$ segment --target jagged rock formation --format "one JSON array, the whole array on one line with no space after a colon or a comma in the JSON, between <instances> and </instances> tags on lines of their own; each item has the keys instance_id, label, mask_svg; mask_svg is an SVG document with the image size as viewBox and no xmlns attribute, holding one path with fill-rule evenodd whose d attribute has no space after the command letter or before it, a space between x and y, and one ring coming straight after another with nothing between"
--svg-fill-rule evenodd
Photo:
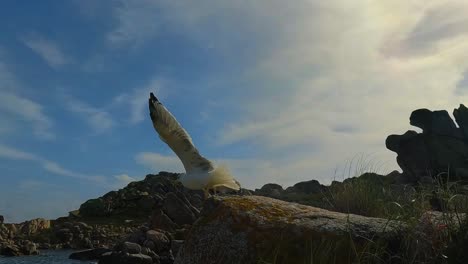
<instances>
[{"instance_id":1,"label":"jagged rock formation","mask_svg":"<svg viewBox=\"0 0 468 264\"><path fill-rule=\"evenodd\" d=\"M28 238L46 230L50 229L50 221L42 218L38 218L32 220L26 221L19 224L8 224L0 223L0 255L11 256L30 255L34 255L39 254L38 245L28 239Z\"/></svg>"},{"instance_id":2,"label":"jagged rock formation","mask_svg":"<svg viewBox=\"0 0 468 264\"><path fill-rule=\"evenodd\" d=\"M403 225L383 219L344 214L259 196L227 196L225 197L214 197L207 201L202 212L202 216L194 225L176 258L175 264L217 263L234 264L240 263L244 264L265 262L270 263L324 263L333 258L336 263L347 263L355 256L353 250L360 252L368 242L366 239L379 240L386 244L388 250L399 248L400 240L399 232Z\"/></svg>"},{"instance_id":3,"label":"jagged rock formation","mask_svg":"<svg viewBox=\"0 0 468 264\"><path fill-rule=\"evenodd\" d=\"M156 175L148 174L144 180L129 183L126 187L117 191L112 191L98 198L89 200L81 205L78 212L73 212L73 215L85 217L125 217L130 219L135 218L148 217L154 209L163 202L164 196L168 193L181 193L190 200L190 203L198 207L201 206L201 198L200 193L186 189L178 180L178 173L161 172Z\"/></svg>"},{"instance_id":4,"label":"jagged rock formation","mask_svg":"<svg viewBox=\"0 0 468 264\"><path fill-rule=\"evenodd\" d=\"M161 172L156 175L147 175L144 180L131 183L123 189L110 192L96 199L89 200L80 206L79 210L70 212L69 217L62 217L52 221L41 219L37 219L18 224L0 224L0 241L5 246L16 245L20 248L22 241L31 240L40 249L72 248L73 249L90 249L106 247L111 248L115 245L125 240L128 235L133 233L144 224L149 224L152 229L160 229L169 231L181 240L192 223L197 219L202 205L202 193L185 189L179 181L176 173Z\"/></svg>"},{"instance_id":5,"label":"jagged rock formation","mask_svg":"<svg viewBox=\"0 0 468 264\"><path fill-rule=\"evenodd\" d=\"M397 153L397 161L403 172L405 180L409 183L414 183L429 178L434 177L441 173L450 173L450 179L455 180L468 180L468 110L464 105L460 105L460 107L452 112L459 127L458 129L446 110L438 111L431 111L427 109L420 109L413 111L410 117L410 124L423 129L422 133L418 133L414 131L410 130L402 135L391 135L386 138L386 148Z\"/></svg>"}]
</instances>

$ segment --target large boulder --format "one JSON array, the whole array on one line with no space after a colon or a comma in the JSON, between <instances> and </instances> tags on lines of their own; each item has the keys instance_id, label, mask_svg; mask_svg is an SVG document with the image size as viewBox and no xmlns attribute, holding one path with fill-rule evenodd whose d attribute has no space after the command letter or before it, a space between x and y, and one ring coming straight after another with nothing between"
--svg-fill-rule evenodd
<instances>
[{"instance_id":1,"label":"large boulder","mask_svg":"<svg viewBox=\"0 0 468 264\"><path fill-rule=\"evenodd\" d=\"M316 180L311 180L309 181L305 181L297 183L293 186L286 189L286 192L295 193L310 194L314 194L323 192L326 188L322 185Z\"/></svg>"},{"instance_id":2,"label":"large boulder","mask_svg":"<svg viewBox=\"0 0 468 264\"><path fill-rule=\"evenodd\" d=\"M455 124L446 111L432 111L425 109L419 109L414 111L411 115L410 120L410 124L423 129L422 133L410 130L402 135L392 135L388 136L385 143L388 149L397 153L397 162L403 171L404 179L409 183L421 182L423 179L437 176L444 173L448 173L450 179L457 180L468 180L468 133L466 133L468 124L468 110L462 104L459 109L454 109L454 115L459 123L461 128L457 128Z\"/></svg>"},{"instance_id":3,"label":"large boulder","mask_svg":"<svg viewBox=\"0 0 468 264\"><path fill-rule=\"evenodd\" d=\"M256 195L266 196L268 197L272 197L279 198L284 191L284 190L281 185L273 183L269 183L264 185L259 189L256 189L255 192Z\"/></svg>"},{"instance_id":4,"label":"large boulder","mask_svg":"<svg viewBox=\"0 0 468 264\"><path fill-rule=\"evenodd\" d=\"M179 195L172 192L167 194L164 200L163 206L163 210L169 218L173 220L173 222L179 225L192 224L196 220L199 213L198 209L191 205L191 203Z\"/></svg>"},{"instance_id":5,"label":"large boulder","mask_svg":"<svg viewBox=\"0 0 468 264\"><path fill-rule=\"evenodd\" d=\"M141 181L131 182L125 187L117 191L112 191L107 193L101 197L89 200L82 204L78 211L73 211L71 215L75 218L80 217L91 217L95 218L110 217L114 217L132 219L146 219L153 211L161 208L167 200L165 197L168 193L174 193L177 198L185 204L198 208L202 205L202 196L199 191L193 191L185 188L178 179L180 174L165 172L159 172L157 175L149 174ZM169 197L169 202L173 203L180 204L174 197ZM169 209L165 210L167 215L171 214Z\"/></svg>"},{"instance_id":6,"label":"large boulder","mask_svg":"<svg viewBox=\"0 0 468 264\"><path fill-rule=\"evenodd\" d=\"M388 251L396 250L400 245L400 239L399 232L402 227L397 223L384 219L372 218L349 214L344 214L259 196L226 196L210 198L205 204L201 217L193 226L183 245L179 250L175 264L207 264L222 263L226 264L273 263L326 263L333 258L336 263L348 263L364 250L370 239L384 244ZM334 254L324 254L325 250Z\"/></svg>"},{"instance_id":7,"label":"large boulder","mask_svg":"<svg viewBox=\"0 0 468 264\"><path fill-rule=\"evenodd\" d=\"M20 224L20 232L23 234L28 235L32 235L36 234L41 231L45 230L50 229L51 225L50 220L48 220L41 218L36 218L38 219L34 219L27 221L26 221Z\"/></svg>"}]
</instances>

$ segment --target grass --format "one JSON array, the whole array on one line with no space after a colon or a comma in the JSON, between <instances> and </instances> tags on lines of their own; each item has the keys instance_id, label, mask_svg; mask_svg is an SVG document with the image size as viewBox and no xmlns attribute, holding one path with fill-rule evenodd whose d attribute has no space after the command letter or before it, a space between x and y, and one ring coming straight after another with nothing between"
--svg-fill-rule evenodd
<instances>
[{"instance_id":1,"label":"grass","mask_svg":"<svg viewBox=\"0 0 468 264\"><path fill-rule=\"evenodd\" d=\"M363 248L357 249L355 241L349 236L349 244L353 253L347 263L389 263L408 264L431 263L468 263L468 221L465 215L468 211L468 191L458 182L450 181L450 171L436 175L432 184L422 184L415 186L396 184L393 180L378 176L380 165L362 155L353 159L345 166L344 170L347 174L342 183L335 182L324 192L319 194L305 195L294 194L286 197L288 200L345 213L376 217L399 221L408 227L402 235L401 243L397 249L392 251L387 250L385 241L369 239ZM309 250L304 251L302 263L339 263L334 256L338 250L337 245L318 243L309 243ZM272 261L258 263L290 263L273 259ZM429 214L435 207L439 212L433 215Z\"/></svg>"}]
</instances>

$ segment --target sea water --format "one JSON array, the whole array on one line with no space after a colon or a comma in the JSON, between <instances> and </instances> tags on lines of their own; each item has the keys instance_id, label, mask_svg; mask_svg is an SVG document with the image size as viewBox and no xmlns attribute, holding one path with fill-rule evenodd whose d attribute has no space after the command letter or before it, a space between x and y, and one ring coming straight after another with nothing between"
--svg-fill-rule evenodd
<instances>
[{"instance_id":1,"label":"sea water","mask_svg":"<svg viewBox=\"0 0 468 264\"><path fill-rule=\"evenodd\" d=\"M81 264L98 263L95 261L84 261L74 260L68 259L69 255L75 251L71 250L41 250L41 255L31 256L9 257L4 257L0 256L0 264Z\"/></svg>"}]
</instances>

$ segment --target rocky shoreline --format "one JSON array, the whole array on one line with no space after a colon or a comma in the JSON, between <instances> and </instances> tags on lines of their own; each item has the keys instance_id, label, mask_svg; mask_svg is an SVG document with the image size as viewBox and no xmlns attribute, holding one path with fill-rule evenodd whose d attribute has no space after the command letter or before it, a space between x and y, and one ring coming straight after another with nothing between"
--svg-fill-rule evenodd
<instances>
[{"instance_id":1,"label":"rocky shoreline","mask_svg":"<svg viewBox=\"0 0 468 264\"><path fill-rule=\"evenodd\" d=\"M468 210L468 195L464 184L468 179L468 121L468 109L462 105L453 113L460 128L456 127L446 111L417 110L412 113L409 123L422 128L422 133L409 131L402 135L390 135L386 141L387 148L399 154L397 160L403 172L394 171L386 176L370 172L326 186L315 180L301 182L285 189L277 184L269 183L254 191L242 189L240 193L213 197L204 201L202 192L187 190L178 180L179 174L166 172L147 175L144 180L130 183L124 188L87 201L67 216L53 220L35 219L18 224L6 224L0 215L0 255L13 256L39 254L40 249L80 249L69 258L83 260L99 260L100 264L139 263L257 263L259 259L268 263L287 263L292 260L306 261L302 258L296 259L300 252L310 251L309 260L320 258L320 252L330 247L339 250L338 259L344 260L368 249L368 241L387 248L386 254L392 256L403 249L414 247L413 243L400 234L415 232L418 250L431 251L431 257L442 255L433 248L448 248L433 244L434 237L438 238L447 234L447 212L454 209L459 223L449 227L458 229ZM444 174L445 167L453 168L453 177L462 188L455 190L441 189L439 176ZM388 212L379 207L387 203L396 203L400 208ZM404 209L414 214L412 221L402 218ZM349 204L350 199L358 200L363 204ZM388 220L394 215L399 215L400 220ZM446 196L448 191L452 192L449 203ZM410 211L424 209L419 215ZM414 207L415 201L421 202L421 207ZM450 221L456 218L449 214ZM419 194L426 196L420 199Z\"/></svg>"}]
</instances>

